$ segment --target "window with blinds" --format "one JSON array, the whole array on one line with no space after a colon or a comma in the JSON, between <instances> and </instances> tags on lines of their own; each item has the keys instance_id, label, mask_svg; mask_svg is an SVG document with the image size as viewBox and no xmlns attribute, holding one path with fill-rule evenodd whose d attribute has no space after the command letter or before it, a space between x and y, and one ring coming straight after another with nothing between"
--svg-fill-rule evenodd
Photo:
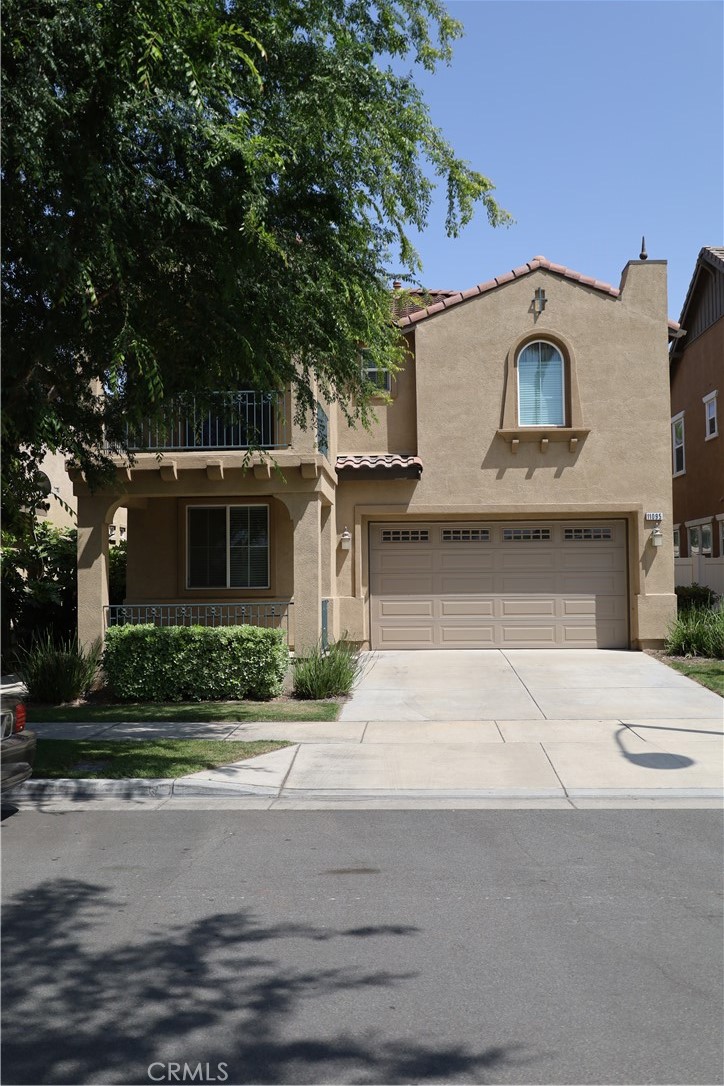
<instances>
[{"instance_id":1,"label":"window with blinds","mask_svg":"<svg viewBox=\"0 0 724 1086\"><path fill-rule=\"evenodd\" d=\"M189 588L269 588L269 510L267 505L188 507L188 575L187 584Z\"/></svg>"},{"instance_id":2,"label":"window with blinds","mask_svg":"<svg viewBox=\"0 0 724 1086\"><path fill-rule=\"evenodd\" d=\"M518 356L518 408L519 426L565 426L564 380L564 362L561 353L553 344L542 341L536 341L525 346Z\"/></svg>"}]
</instances>

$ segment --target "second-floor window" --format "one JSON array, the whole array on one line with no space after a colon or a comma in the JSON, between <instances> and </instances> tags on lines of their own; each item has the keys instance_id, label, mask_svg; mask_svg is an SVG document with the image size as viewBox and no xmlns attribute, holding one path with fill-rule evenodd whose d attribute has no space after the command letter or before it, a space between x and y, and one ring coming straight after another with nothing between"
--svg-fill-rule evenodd
<instances>
[{"instance_id":1,"label":"second-floor window","mask_svg":"<svg viewBox=\"0 0 724 1086\"><path fill-rule=\"evenodd\" d=\"M717 394L717 391L713 391L703 398L705 413L705 441L718 436Z\"/></svg>"},{"instance_id":2,"label":"second-floor window","mask_svg":"<svg viewBox=\"0 0 724 1086\"><path fill-rule=\"evenodd\" d=\"M553 344L543 341L536 341L526 345L519 353L517 362L518 376L518 418L520 426L565 426L565 385L564 362L562 354Z\"/></svg>"},{"instance_id":3,"label":"second-floor window","mask_svg":"<svg viewBox=\"0 0 724 1086\"><path fill-rule=\"evenodd\" d=\"M391 388L391 381L389 371L381 368L376 365L370 356L370 352L363 348L360 353L361 357L362 378L374 385L382 391L389 392Z\"/></svg>"},{"instance_id":4,"label":"second-floor window","mask_svg":"<svg viewBox=\"0 0 724 1086\"><path fill-rule=\"evenodd\" d=\"M188 531L187 582L188 588L236 588L261 589L269 587L269 510L267 505L193 506L188 508Z\"/></svg>"},{"instance_id":5,"label":"second-floor window","mask_svg":"<svg viewBox=\"0 0 724 1086\"><path fill-rule=\"evenodd\" d=\"M671 422L672 444L672 474L675 476L685 473L685 436L684 413L682 412L672 418Z\"/></svg>"}]
</instances>

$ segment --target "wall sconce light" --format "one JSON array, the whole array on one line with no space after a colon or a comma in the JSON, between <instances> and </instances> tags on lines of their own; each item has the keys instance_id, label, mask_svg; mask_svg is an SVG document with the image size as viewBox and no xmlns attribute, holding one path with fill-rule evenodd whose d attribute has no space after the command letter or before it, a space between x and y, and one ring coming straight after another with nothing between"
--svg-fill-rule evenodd
<instances>
[{"instance_id":1,"label":"wall sconce light","mask_svg":"<svg viewBox=\"0 0 724 1086\"><path fill-rule=\"evenodd\" d=\"M350 551L351 547L352 537L350 532L346 526L340 536L340 546L343 551Z\"/></svg>"},{"instance_id":2,"label":"wall sconce light","mask_svg":"<svg viewBox=\"0 0 724 1086\"><path fill-rule=\"evenodd\" d=\"M660 527L658 525L654 527L651 533L651 542L654 547L658 547L662 546L663 542L663 534Z\"/></svg>"},{"instance_id":3,"label":"wall sconce light","mask_svg":"<svg viewBox=\"0 0 724 1086\"><path fill-rule=\"evenodd\" d=\"M533 311L535 316L539 315L544 311L547 301L545 290L542 288L536 288L533 301Z\"/></svg>"}]
</instances>

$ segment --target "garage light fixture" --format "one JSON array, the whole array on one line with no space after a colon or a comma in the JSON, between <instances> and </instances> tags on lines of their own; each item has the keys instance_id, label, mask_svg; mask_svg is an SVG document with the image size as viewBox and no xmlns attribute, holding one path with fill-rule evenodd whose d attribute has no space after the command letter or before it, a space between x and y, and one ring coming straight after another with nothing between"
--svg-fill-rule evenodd
<instances>
[{"instance_id":1,"label":"garage light fixture","mask_svg":"<svg viewBox=\"0 0 724 1086\"><path fill-rule=\"evenodd\" d=\"M651 531L651 542L654 547L660 547L663 543L663 534L660 527L658 525Z\"/></svg>"},{"instance_id":2,"label":"garage light fixture","mask_svg":"<svg viewBox=\"0 0 724 1086\"><path fill-rule=\"evenodd\" d=\"M346 526L340 536L340 546L342 550L347 551L351 551L351 545L352 537L350 532Z\"/></svg>"}]
</instances>

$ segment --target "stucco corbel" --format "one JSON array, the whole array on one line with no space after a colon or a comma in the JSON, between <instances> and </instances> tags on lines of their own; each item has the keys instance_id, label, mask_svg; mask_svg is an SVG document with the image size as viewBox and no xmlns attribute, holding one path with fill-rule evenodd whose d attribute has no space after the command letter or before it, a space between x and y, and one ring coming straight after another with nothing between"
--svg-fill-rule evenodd
<instances>
[{"instance_id":1,"label":"stucco corbel","mask_svg":"<svg viewBox=\"0 0 724 1086\"><path fill-rule=\"evenodd\" d=\"M176 482L178 478L177 461L171 461L160 465L159 470L161 480L165 482Z\"/></svg>"},{"instance_id":2,"label":"stucco corbel","mask_svg":"<svg viewBox=\"0 0 724 1086\"><path fill-rule=\"evenodd\" d=\"M224 474L223 462L220 460L216 461L207 461L206 468L206 472L208 480L223 480Z\"/></svg>"},{"instance_id":3,"label":"stucco corbel","mask_svg":"<svg viewBox=\"0 0 724 1086\"><path fill-rule=\"evenodd\" d=\"M319 473L319 466L315 459L308 460L302 459L300 466L301 477L307 479L315 479Z\"/></svg>"}]
</instances>

